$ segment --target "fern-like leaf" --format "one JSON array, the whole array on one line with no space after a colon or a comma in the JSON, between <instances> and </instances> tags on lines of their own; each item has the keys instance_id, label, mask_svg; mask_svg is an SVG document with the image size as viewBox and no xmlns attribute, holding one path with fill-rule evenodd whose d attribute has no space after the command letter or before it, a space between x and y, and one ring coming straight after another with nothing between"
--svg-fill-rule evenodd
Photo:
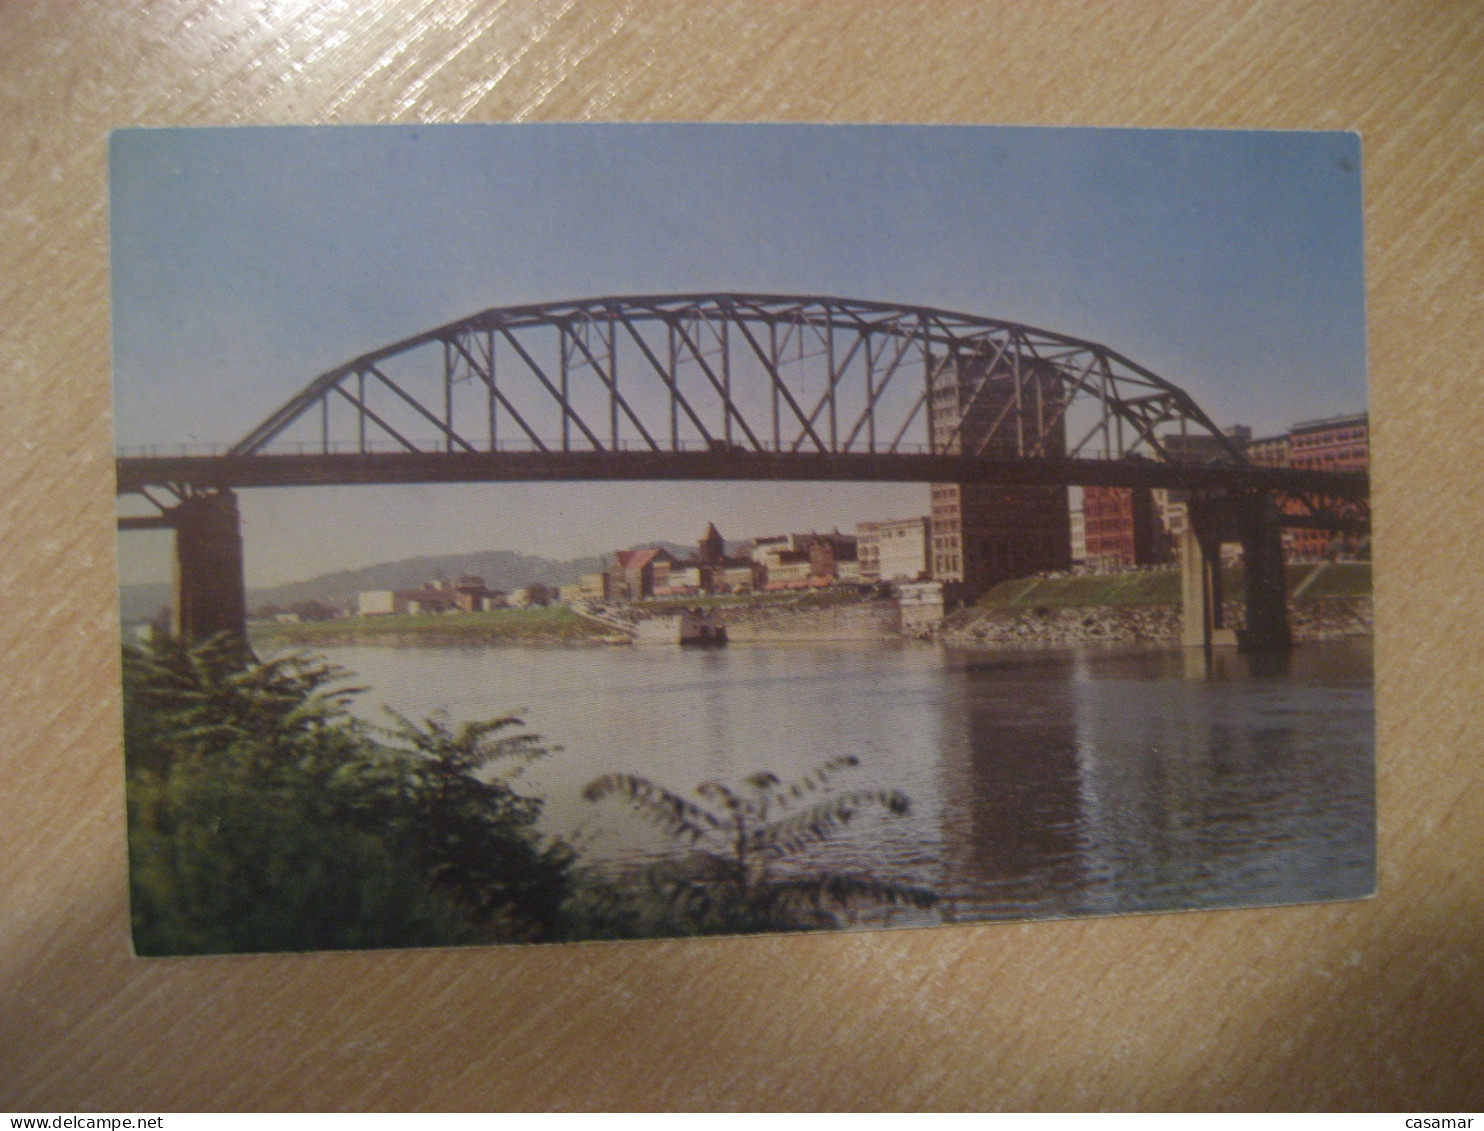
<instances>
[{"instance_id":1,"label":"fern-like leaf","mask_svg":"<svg viewBox=\"0 0 1484 1131\"><path fill-rule=\"evenodd\" d=\"M863 809L876 806L893 816L906 815L910 810L910 800L899 791L876 791L859 791L832 796L809 807L772 822L758 830L756 847L777 858L796 855L809 845L828 839L842 829Z\"/></svg>"},{"instance_id":2,"label":"fern-like leaf","mask_svg":"<svg viewBox=\"0 0 1484 1131\"><path fill-rule=\"evenodd\" d=\"M784 786L780 782L776 794L779 807L786 809L826 787L832 777L843 769L852 768L859 765L860 760L856 755L838 755L826 761L804 776Z\"/></svg>"},{"instance_id":3,"label":"fern-like leaf","mask_svg":"<svg viewBox=\"0 0 1484 1131\"><path fill-rule=\"evenodd\" d=\"M699 841L710 832L724 828L726 823L705 809L639 775L617 773L603 776L589 783L583 790L584 798L593 803L613 795L621 797L637 812L674 837L687 837L693 842Z\"/></svg>"}]
</instances>

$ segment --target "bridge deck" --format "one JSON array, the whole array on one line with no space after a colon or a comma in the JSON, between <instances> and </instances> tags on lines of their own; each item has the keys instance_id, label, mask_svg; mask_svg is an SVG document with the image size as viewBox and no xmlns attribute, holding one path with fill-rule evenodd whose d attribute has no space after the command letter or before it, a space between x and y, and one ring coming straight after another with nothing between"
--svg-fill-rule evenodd
<instances>
[{"instance_id":1,"label":"bridge deck","mask_svg":"<svg viewBox=\"0 0 1484 1131\"><path fill-rule=\"evenodd\" d=\"M983 483L1011 486L1092 486L1304 492L1359 501L1368 496L1369 480L1365 472L1327 472L1285 468L1159 463L1150 460L1036 459L913 454L721 451L526 452L397 452L230 456L132 456L116 459L118 492L129 493L153 486L188 486L196 489L473 482L698 480L703 481L819 481Z\"/></svg>"}]
</instances>

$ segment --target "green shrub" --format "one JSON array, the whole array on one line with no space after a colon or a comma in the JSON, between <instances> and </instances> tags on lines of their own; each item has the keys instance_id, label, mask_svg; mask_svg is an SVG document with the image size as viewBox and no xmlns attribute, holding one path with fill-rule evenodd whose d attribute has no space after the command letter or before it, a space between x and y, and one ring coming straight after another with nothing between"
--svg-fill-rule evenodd
<instances>
[{"instance_id":1,"label":"green shrub","mask_svg":"<svg viewBox=\"0 0 1484 1131\"><path fill-rule=\"evenodd\" d=\"M500 760L521 763L546 752L512 717L450 729L439 717L417 724L398 716L392 728L374 728L353 718L345 708L357 692L338 669L301 653L258 662L227 637L190 648L167 638L142 649L124 650L124 696L132 913L136 949L142 954L212 953L532 941L558 937L569 880L571 851L537 832L540 801L516 794L505 778L485 772Z\"/></svg>"},{"instance_id":2,"label":"green shrub","mask_svg":"<svg viewBox=\"0 0 1484 1131\"><path fill-rule=\"evenodd\" d=\"M786 783L772 773L753 774L734 786L713 780L697 788L697 803L638 775L614 774L595 779L583 792L590 802L617 796L676 841L678 850L667 859L616 880L589 875L581 892L591 924L615 936L726 934L835 928L850 920L861 906L932 907L936 898L932 891L857 874L818 871L802 860L807 848L835 836L864 810L877 809L889 816L902 816L910 811L910 799L897 790L830 792L828 784L836 772L859 765L858 757L847 755L831 759L801 779Z\"/></svg>"}]
</instances>

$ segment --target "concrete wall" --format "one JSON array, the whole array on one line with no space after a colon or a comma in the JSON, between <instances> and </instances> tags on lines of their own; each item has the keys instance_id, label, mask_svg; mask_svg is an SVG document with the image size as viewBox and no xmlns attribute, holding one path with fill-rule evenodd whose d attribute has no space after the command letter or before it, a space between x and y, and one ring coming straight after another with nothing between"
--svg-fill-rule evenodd
<instances>
[{"instance_id":1,"label":"concrete wall","mask_svg":"<svg viewBox=\"0 0 1484 1131\"><path fill-rule=\"evenodd\" d=\"M900 636L901 620L896 601L882 601L819 609L779 612L755 619L733 621L728 624L729 640L734 643L751 641L764 642L895 639Z\"/></svg>"}]
</instances>

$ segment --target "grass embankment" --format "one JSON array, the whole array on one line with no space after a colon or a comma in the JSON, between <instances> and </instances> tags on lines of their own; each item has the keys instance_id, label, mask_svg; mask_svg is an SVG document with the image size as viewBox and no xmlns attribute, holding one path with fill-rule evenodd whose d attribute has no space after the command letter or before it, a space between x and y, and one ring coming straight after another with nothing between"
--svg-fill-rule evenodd
<instances>
[{"instance_id":1,"label":"grass embankment","mask_svg":"<svg viewBox=\"0 0 1484 1131\"><path fill-rule=\"evenodd\" d=\"M611 631L579 616L563 606L554 606L455 614L387 615L290 624L258 622L248 626L253 642L272 645L321 647L352 644L414 641L443 644L518 645L592 642L612 636Z\"/></svg>"},{"instance_id":2,"label":"grass embankment","mask_svg":"<svg viewBox=\"0 0 1484 1131\"><path fill-rule=\"evenodd\" d=\"M1055 578L1016 579L999 584L979 599L979 606L992 608L1076 607L1128 605L1173 605L1181 603L1179 570L1173 569ZM1308 580L1301 597L1306 600L1333 597L1359 597L1371 595L1371 564L1367 562L1345 562L1286 566L1287 590L1291 596ZM1239 599L1243 596L1244 575L1241 567L1223 570L1224 591L1229 598Z\"/></svg>"},{"instance_id":3,"label":"grass embankment","mask_svg":"<svg viewBox=\"0 0 1484 1131\"><path fill-rule=\"evenodd\" d=\"M256 622L249 625L250 639L265 646L322 647L382 643L408 643L510 645L591 643L613 639L614 630L580 616L563 605L504 610L476 613L371 616L298 623ZM698 607L715 611L727 619L775 611L809 610L856 602L862 598L853 589L705 597L701 596L644 601L634 607L649 615L664 615Z\"/></svg>"}]
</instances>

